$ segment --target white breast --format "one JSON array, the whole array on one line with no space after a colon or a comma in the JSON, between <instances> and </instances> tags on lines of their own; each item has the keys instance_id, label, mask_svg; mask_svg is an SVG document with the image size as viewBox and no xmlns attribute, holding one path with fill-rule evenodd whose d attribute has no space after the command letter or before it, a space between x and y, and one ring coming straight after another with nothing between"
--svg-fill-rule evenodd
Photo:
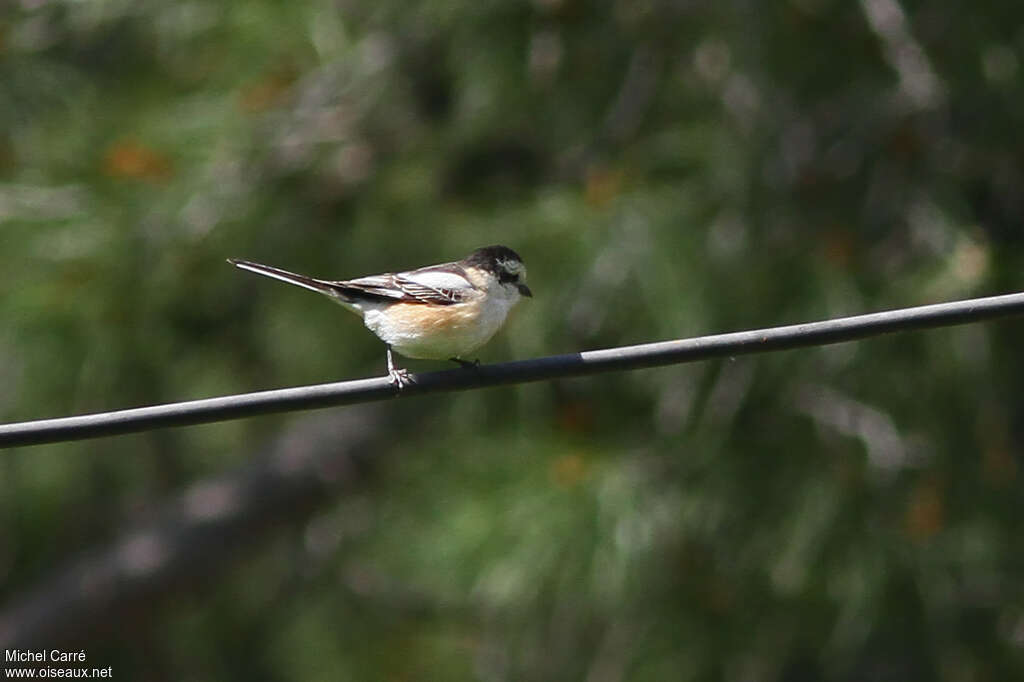
<instances>
[{"instance_id":1,"label":"white breast","mask_svg":"<svg viewBox=\"0 0 1024 682\"><path fill-rule=\"evenodd\" d=\"M509 299L482 296L467 302L448 306L435 306L415 304L398 304L368 308L364 312L364 322L369 329L403 356L422 359L464 358L484 344L500 329L515 301Z\"/></svg>"}]
</instances>

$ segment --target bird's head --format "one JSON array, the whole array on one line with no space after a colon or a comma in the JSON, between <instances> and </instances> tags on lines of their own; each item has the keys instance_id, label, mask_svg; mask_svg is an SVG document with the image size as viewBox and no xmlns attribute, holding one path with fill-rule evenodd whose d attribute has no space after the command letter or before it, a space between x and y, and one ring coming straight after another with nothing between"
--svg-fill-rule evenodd
<instances>
[{"instance_id":1,"label":"bird's head","mask_svg":"<svg viewBox=\"0 0 1024 682\"><path fill-rule=\"evenodd\" d=\"M468 256L464 262L467 266L477 268L495 277L500 290L509 298L516 300L521 296L532 297L532 292L526 284L526 268L520 256L513 250L505 246L495 245L478 249Z\"/></svg>"}]
</instances>

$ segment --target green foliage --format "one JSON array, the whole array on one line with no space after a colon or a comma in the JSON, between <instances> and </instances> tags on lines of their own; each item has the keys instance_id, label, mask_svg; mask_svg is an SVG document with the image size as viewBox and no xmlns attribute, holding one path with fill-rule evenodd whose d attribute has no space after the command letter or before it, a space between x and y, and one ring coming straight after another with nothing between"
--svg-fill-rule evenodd
<instances>
[{"instance_id":1,"label":"green foliage","mask_svg":"<svg viewBox=\"0 0 1024 682\"><path fill-rule=\"evenodd\" d=\"M316 275L344 277L458 258L477 246L505 242L524 256L534 294L480 357L485 362L757 327L1022 289L1021 12L1017 4L792 1L773 4L538 0L534 2L105 2L23 1L0 18L0 417L12 421L381 374L384 348L355 320L319 297L235 272L223 259L245 257ZM382 406L391 441L371 482L242 555L234 565L90 639L89 655L125 679L985 680L1021 677L1024 606L1020 592L1020 323L1010 321L767 356L453 395ZM295 417L276 417L2 453L0 464L0 604L12 603L78 552L102 544L126 521L192 482L237 468Z\"/></svg>"}]
</instances>

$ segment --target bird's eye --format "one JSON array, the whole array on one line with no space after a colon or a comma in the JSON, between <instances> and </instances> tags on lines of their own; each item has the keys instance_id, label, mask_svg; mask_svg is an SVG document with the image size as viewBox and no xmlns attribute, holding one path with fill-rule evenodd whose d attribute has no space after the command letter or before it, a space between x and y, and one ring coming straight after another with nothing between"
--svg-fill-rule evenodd
<instances>
[{"instance_id":1,"label":"bird's eye","mask_svg":"<svg viewBox=\"0 0 1024 682\"><path fill-rule=\"evenodd\" d=\"M518 281L518 275L505 271L501 271L498 276L499 282L504 284L505 283L510 283Z\"/></svg>"}]
</instances>

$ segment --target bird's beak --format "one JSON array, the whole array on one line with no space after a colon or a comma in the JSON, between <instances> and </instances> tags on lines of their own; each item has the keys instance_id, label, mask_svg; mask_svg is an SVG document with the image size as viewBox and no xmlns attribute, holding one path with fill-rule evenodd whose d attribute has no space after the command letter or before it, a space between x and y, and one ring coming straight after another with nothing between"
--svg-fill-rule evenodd
<instances>
[{"instance_id":1,"label":"bird's beak","mask_svg":"<svg viewBox=\"0 0 1024 682\"><path fill-rule=\"evenodd\" d=\"M517 286L518 290L522 296L529 297L533 297L532 292L527 285L523 284L518 284Z\"/></svg>"}]
</instances>

